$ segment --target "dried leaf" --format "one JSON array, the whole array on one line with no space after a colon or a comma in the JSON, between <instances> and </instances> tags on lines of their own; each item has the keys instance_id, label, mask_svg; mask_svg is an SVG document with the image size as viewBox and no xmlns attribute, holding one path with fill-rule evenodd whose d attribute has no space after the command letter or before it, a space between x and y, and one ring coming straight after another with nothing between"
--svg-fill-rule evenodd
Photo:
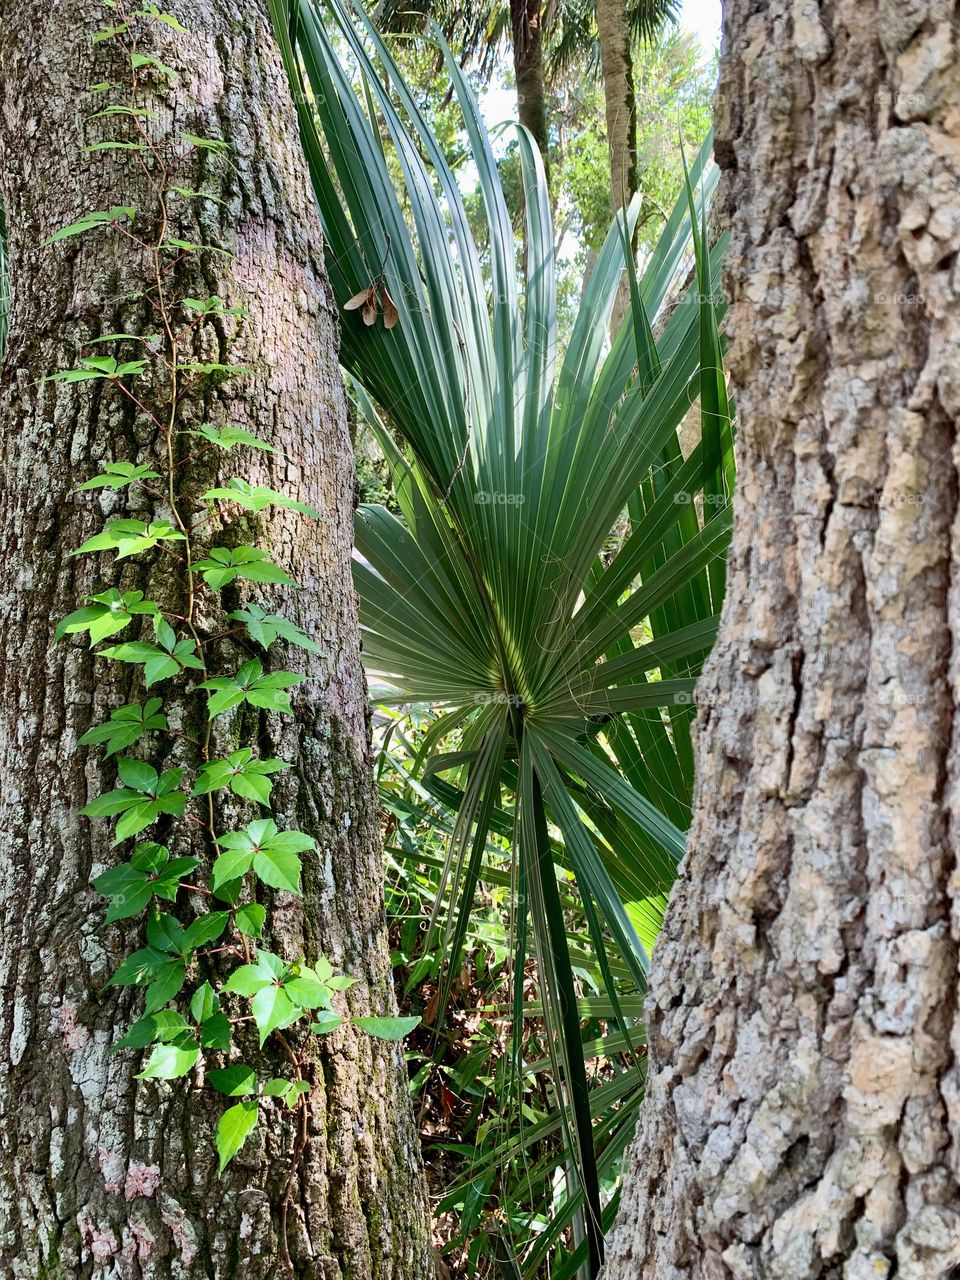
<instances>
[{"instance_id":1,"label":"dried leaf","mask_svg":"<svg viewBox=\"0 0 960 1280\"><path fill-rule=\"evenodd\" d=\"M372 285L351 297L343 306L343 311L349 311L358 309L363 306L367 306L371 302L375 302L375 290Z\"/></svg>"},{"instance_id":2,"label":"dried leaf","mask_svg":"<svg viewBox=\"0 0 960 1280\"><path fill-rule=\"evenodd\" d=\"M385 287L381 288L381 301L383 310L384 328L388 330L392 329L398 322L399 318L399 311L393 299Z\"/></svg>"},{"instance_id":3,"label":"dried leaf","mask_svg":"<svg viewBox=\"0 0 960 1280\"><path fill-rule=\"evenodd\" d=\"M365 325L372 326L376 323L378 312L378 306L375 292L372 288L369 292L369 297L362 310L362 318Z\"/></svg>"}]
</instances>

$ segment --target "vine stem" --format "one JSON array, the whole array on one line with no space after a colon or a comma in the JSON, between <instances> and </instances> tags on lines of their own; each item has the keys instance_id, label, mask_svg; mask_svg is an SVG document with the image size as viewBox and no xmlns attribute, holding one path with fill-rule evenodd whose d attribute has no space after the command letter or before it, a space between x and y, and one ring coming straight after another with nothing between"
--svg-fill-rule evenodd
<instances>
[{"instance_id":1,"label":"vine stem","mask_svg":"<svg viewBox=\"0 0 960 1280\"><path fill-rule=\"evenodd\" d=\"M301 1094L298 1099L299 1125L298 1139L290 1169L284 1188L280 1210L280 1244L283 1263L293 1275L294 1269L289 1250L287 1224L288 1211L291 1193L310 1138L309 1117L309 1109L306 1095ZM297 1083L303 1080L301 1062L279 1030L274 1033L292 1065Z\"/></svg>"},{"instance_id":2,"label":"vine stem","mask_svg":"<svg viewBox=\"0 0 960 1280\"><path fill-rule=\"evenodd\" d=\"M131 64L128 107L135 128L142 141L134 154L156 201L156 238L144 239L118 222L114 226L143 252L153 285L147 292L160 325L163 350L144 348L155 360L155 370L165 372L169 399L164 405L161 390L155 412L117 375L110 379L155 428L157 436L158 471L166 469L157 489L141 483L140 488L158 503L166 503L183 541L182 555L161 543L160 548L184 567L186 600L183 614L167 613L189 633L205 681L209 676L204 646L236 632L233 627L201 641L197 625L197 583L193 534L216 514L208 511L190 524L178 503L177 476L189 461L210 449L210 445L197 451L186 448L178 460L176 440L182 393L180 357L181 335L187 352L195 347L192 338L200 318L177 330L166 289L185 253L164 257L171 220L168 204L168 184L180 161L171 168L161 143L153 139L138 115L139 84L136 41L122 34L131 18L123 0L117 0L115 7L122 23L118 40ZM295 1273L288 1243L287 1222L290 1197L310 1139L310 1116L306 1092L297 1096L298 1125L292 1165L286 1179L280 1209L278 1251L288 1272ZM217 854L219 848L212 791L207 794L207 822L188 812L185 820L204 831ZM303 1064L280 1029L271 1034L292 1067L296 1085L304 1084ZM211 756L212 718L208 713L202 740L180 731L173 735L193 745L206 764ZM196 951L196 955L241 954L249 965L252 950L247 935L240 933L239 945L227 944ZM182 880L177 887L210 898L215 896L209 888ZM257 1021L249 1017L230 1019L234 1023Z\"/></svg>"}]
</instances>

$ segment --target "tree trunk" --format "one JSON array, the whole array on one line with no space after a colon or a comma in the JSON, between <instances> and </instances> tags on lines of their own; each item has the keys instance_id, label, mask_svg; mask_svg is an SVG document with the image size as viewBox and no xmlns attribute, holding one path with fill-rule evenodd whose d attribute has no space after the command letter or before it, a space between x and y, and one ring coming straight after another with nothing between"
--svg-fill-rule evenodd
<instances>
[{"instance_id":1,"label":"tree trunk","mask_svg":"<svg viewBox=\"0 0 960 1280\"><path fill-rule=\"evenodd\" d=\"M518 111L520 122L530 131L540 150L545 168L549 178L548 130L542 44L542 11L539 0L511 0L510 6L512 26L514 66L518 98Z\"/></svg>"},{"instance_id":2,"label":"tree trunk","mask_svg":"<svg viewBox=\"0 0 960 1280\"><path fill-rule=\"evenodd\" d=\"M89 594L116 582L113 560L69 554L109 516L170 517L165 503L136 490L70 492L109 461L152 461L158 442L154 428L113 386L37 382L98 349L82 346L101 333L144 332L154 323L142 253L114 231L100 231L42 248L46 236L91 210L151 205L151 186L129 151L83 152L83 145L124 135L116 119L89 119L103 102L86 87L131 73L115 42L90 39L119 15L92 0L70 5L21 0L0 5L0 176L7 219L13 304L0 393L0 551L4 560L0 623L0 886L5 914L0 946L0 1273L9 1278L106 1276L128 1280L257 1280L282 1274L281 1208L299 1137L292 1114L269 1102L257 1131L218 1181L212 1135L225 1101L192 1075L171 1083L134 1080L142 1055L110 1048L141 1009L137 988L104 988L119 961L142 943L143 918L103 927L103 899L89 887L90 875L118 861L108 834L76 813L90 798L116 785L116 762L76 746L77 738L121 703L144 697L118 665L96 661L78 635L52 647L52 626ZM336 351L335 317L285 79L261 0L179 0L170 6L190 34L144 19L138 43L180 73L172 91L155 76L156 128L172 139L186 133L227 141L224 154L180 143L185 160L174 182L216 198L172 200L172 236L232 251L186 254L168 274L174 296L219 297L248 309L237 340L218 318L197 325L191 359L251 365L254 375L197 388L182 402L182 431L206 421L242 426L277 446L276 454L206 451L177 470L179 505L194 519L203 514L202 491L236 472L317 506L322 524L285 510L256 517L256 537L303 587L287 596L294 618L318 641L322 657L291 650L281 664L304 673L293 720L262 714L259 743L293 764L274 789L274 818L317 837L317 853L304 857L304 898L270 894L271 947L288 958L321 954L360 982L345 997L353 1013L392 1011L391 979L384 930L380 857L354 596L350 580L353 472ZM417 1149L400 1052L345 1028L302 1045L310 1081L310 1144L291 1181L286 1235L295 1276L308 1280L421 1280L434 1274ZM124 589L147 588L164 603L183 596L179 575L153 553L119 562ZM197 718L197 694L188 689L166 703L188 730ZM223 623L211 603L199 615L200 632L211 636ZM218 643L238 663L252 656L230 638Z\"/></svg>"},{"instance_id":3,"label":"tree trunk","mask_svg":"<svg viewBox=\"0 0 960 1280\"><path fill-rule=\"evenodd\" d=\"M721 630L698 696L698 792L688 849L654 956L648 1007L649 1091L605 1272L606 1280L814 1280L938 1280L960 1266L960 1015L958 1009L957 752L958 500L956 437L960 412L960 74L957 3L733 3L727 6L715 143L734 225L726 276L732 302L730 368L740 419L736 526Z\"/></svg>"},{"instance_id":4,"label":"tree trunk","mask_svg":"<svg viewBox=\"0 0 960 1280\"><path fill-rule=\"evenodd\" d=\"M612 200L612 206L615 211L628 204L637 187L636 115L629 24L624 0L596 0L596 18L601 61Z\"/></svg>"},{"instance_id":5,"label":"tree trunk","mask_svg":"<svg viewBox=\"0 0 960 1280\"><path fill-rule=\"evenodd\" d=\"M624 0L596 0L596 19L601 58L612 202L614 212L628 205L637 187L636 114L629 24ZM611 335L618 332L630 305L629 285L624 278L615 300L611 318Z\"/></svg>"}]
</instances>

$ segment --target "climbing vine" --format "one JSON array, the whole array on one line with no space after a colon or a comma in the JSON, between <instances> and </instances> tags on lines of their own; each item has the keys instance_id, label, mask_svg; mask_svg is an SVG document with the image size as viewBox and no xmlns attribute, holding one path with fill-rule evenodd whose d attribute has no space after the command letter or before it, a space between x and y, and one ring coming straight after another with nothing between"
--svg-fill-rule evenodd
<instances>
[{"instance_id":1,"label":"climbing vine","mask_svg":"<svg viewBox=\"0 0 960 1280\"><path fill-rule=\"evenodd\" d=\"M145 944L127 953L109 983L143 989L143 1012L114 1046L146 1055L138 1079L171 1081L195 1072L225 1103L215 1134L221 1174L251 1133L268 1097L299 1114L299 1137L291 1179L309 1139L308 1091L302 1057L283 1032L296 1025L322 1036L344 1023L333 1001L353 983L322 957L285 957L268 950L270 890L301 896L302 858L316 847L309 833L281 829L269 815L274 778L290 766L237 739L249 712L293 716L290 691L305 678L272 663L284 645L319 651L304 630L256 598L228 611L220 593L236 582L257 593L296 584L263 549L247 542L261 512L284 507L317 519L321 514L293 498L237 477L201 492L202 515L192 520L181 497L199 458L250 450L273 451L273 445L227 422L183 426L185 398L250 368L195 360L197 330L208 321L240 331L245 312L216 297L179 296L174 286L179 264L197 255L227 252L172 235L171 201L214 201L215 195L178 184L178 174L201 153L229 158L226 141L190 134L156 135L159 99L176 86L178 72L138 46L145 25L160 24L184 34L180 20L151 4L129 9L119 0L104 0L112 21L93 35L94 44L108 46L123 76L90 86L101 104L90 119L115 122L123 136L91 143L86 152L130 152L142 170L151 208L122 205L88 213L50 236L48 245L91 233L124 237L144 263L145 330L96 336L72 368L52 372L45 382L94 382L128 402L155 440L145 459L111 461L78 490L141 493L152 505L152 519L111 518L73 554L112 558L117 580L130 557L163 558L174 603L106 582L56 627L55 640L84 633L100 661L129 667L144 692L83 733L78 746L98 750L116 767L117 785L79 810L95 822L110 822L123 859L94 877L93 886L107 901L106 924L128 926L131 947L145 917ZM251 1045L253 1028L261 1049L271 1040L288 1066L287 1075L265 1077L244 1060L239 1041ZM356 1017L353 1024L380 1038L399 1039L419 1019ZM165 688L177 690L175 717L164 698ZM218 809L240 814L240 821L218 821ZM219 756L215 743L227 740L237 748ZM216 546L212 529L230 544ZM253 654L237 665L229 656Z\"/></svg>"}]
</instances>

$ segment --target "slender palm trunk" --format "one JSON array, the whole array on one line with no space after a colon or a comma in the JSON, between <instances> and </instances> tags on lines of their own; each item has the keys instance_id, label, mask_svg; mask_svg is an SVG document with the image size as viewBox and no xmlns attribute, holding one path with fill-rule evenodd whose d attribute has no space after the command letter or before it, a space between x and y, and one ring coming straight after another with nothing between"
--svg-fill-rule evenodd
<instances>
[{"instance_id":1,"label":"slender palm trunk","mask_svg":"<svg viewBox=\"0 0 960 1280\"><path fill-rule=\"evenodd\" d=\"M108 1276L123 1280L262 1280L282 1274L281 1206L287 1197L287 1239L294 1275L304 1280L425 1280L432 1272L424 1198L400 1055L349 1032L304 1049L312 1084L310 1142L291 1179L299 1136L283 1109L270 1106L267 1121L218 1181L212 1131L223 1109L195 1077L172 1083L134 1080L139 1055L110 1050L139 1008L130 990L103 986L120 958L138 944L136 923L106 928L89 877L117 855L76 809L115 783L115 767L75 748L77 737L133 692L75 638L51 647L52 627L90 591L103 589L94 560L69 554L108 515L168 515L160 497L70 493L105 462L149 457L155 442L151 422L109 387L37 382L57 369L74 367L85 343L106 332L143 331L149 314L143 256L130 242L105 231L44 248L47 235L91 210L151 204L149 183L129 152L89 153L81 147L117 135L117 120L90 120L99 103L86 86L130 73L117 46L90 37L117 15L91 0L69 5L22 0L0 5L0 173L7 224L13 303L0 392L0 889L4 921L0 937L0 1274L11 1279ZM191 30L186 37L153 22L150 51L179 73L176 88L157 87L155 109L173 137L185 132L226 141L228 152L188 155L177 183L212 197L176 201L171 235L231 251L186 255L169 276L177 295L220 296L250 313L234 349L216 321L197 326L193 359L251 365L255 374L185 398L181 427L226 419L267 439L279 452L241 461L247 475L316 505L325 517L317 526L288 511L260 522L259 534L302 585L291 606L323 650L298 666L309 680L293 728L263 720L263 742L293 764L276 791L278 819L315 834L320 855L306 862L303 907L286 896L272 910L274 947L293 955L322 953L357 979L355 1010L389 1008L392 997L381 900L381 869L353 591L350 581L353 476L331 305L286 82L260 0L196 0L169 6ZM180 510L200 516L200 494L224 472L209 452L177 472ZM129 560L123 583L173 597L183 588L170 562Z\"/></svg>"},{"instance_id":2,"label":"slender palm trunk","mask_svg":"<svg viewBox=\"0 0 960 1280\"><path fill-rule=\"evenodd\" d=\"M721 631L699 694L698 792L688 850L654 957L648 1009L649 1089L605 1280L866 1280L946 1280L960 1264L960 1123L957 808L960 739L957 437L960 424L960 74L958 5L755 4L734 0L727 8L715 144L734 226L726 274L732 302L730 368L738 399L740 472L727 598Z\"/></svg>"},{"instance_id":3,"label":"slender palm trunk","mask_svg":"<svg viewBox=\"0 0 960 1280\"><path fill-rule=\"evenodd\" d=\"M614 212L628 205L637 188L636 115L629 24L624 0L596 0L596 18L601 57L612 203ZM629 306L629 288L624 280L615 300L611 321L611 332L617 333Z\"/></svg>"},{"instance_id":4,"label":"slender palm trunk","mask_svg":"<svg viewBox=\"0 0 960 1280\"><path fill-rule=\"evenodd\" d=\"M615 210L628 204L637 187L636 114L629 24L624 0L597 0L596 11L597 29L600 47L612 200Z\"/></svg>"},{"instance_id":5,"label":"slender palm trunk","mask_svg":"<svg viewBox=\"0 0 960 1280\"><path fill-rule=\"evenodd\" d=\"M519 120L532 134L541 152L545 166L549 172L548 149L548 125L543 63L542 12L539 0L511 0L510 10L512 23L514 68L517 87Z\"/></svg>"}]
</instances>

